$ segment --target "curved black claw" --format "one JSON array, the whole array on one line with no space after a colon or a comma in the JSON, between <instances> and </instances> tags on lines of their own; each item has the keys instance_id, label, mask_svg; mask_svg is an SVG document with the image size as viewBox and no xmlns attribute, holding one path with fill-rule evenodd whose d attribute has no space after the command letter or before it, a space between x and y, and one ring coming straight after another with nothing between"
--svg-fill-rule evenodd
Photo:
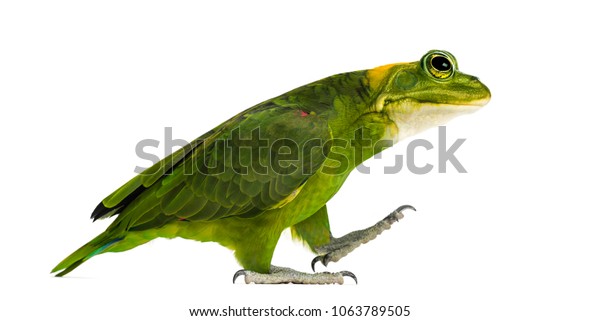
<instances>
[{"instance_id":1,"label":"curved black claw","mask_svg":"<svg viewBox=\"0 0 600 321\"><path fill-rule=\"evenodd\" d=\"M242 269L240 270L239 270L234 274L233 278L233 282L235 285L236 280L238 277L243 275L244 277L246 274L246 270Z\"/></svg>"},{"instance_id":2,"label":"curved black claw","mask_svg":"<svg viewBox=\"0 0 600 321\"><path fill-rule=\"evenodd\" d=\"M314 273L315 271L315 265L317 262L321 262L325 267L327 266L330 260L329 255L328 254L324 255L316 256L311 262L311 267L313 271Z\"/></svg>"},{"instance_id":3,"label":"curved black claw","mask_svg":"<svg viewBox=\"0 0 600 321\"><path fill-rule=\"evenodd\" d=\"M417 211L413 206L409 205L403 205L396 209L396 212L401 212L406 209L410 209L416 212Z\"/></svg>"},{"instance_id":4,"label":"curved black claw","mask_svg":"<svg viewBox=\"0 0 600 321\"><path fill-rule=\"evenodd\" d=\"M356 285L358 283L357 278L354 273L353 273L349 271L341 271L339 272L342 276L347 277L351 277L355 282Z\"/></svg>"},{"instance_id":5,"label":"curved black claw","mask_svg":"<svg viewBox=\"0 0 600 321\"><path fill-rule=\"evenodd\" d=\"M388 223L392 224L391 223L399 221L404 215L402 212L403 210L410 209L414 211L416 211L416 210L413 206L409 205L403 205L399 207L394 211L385 217L384 220L388 220Z\"/></svg>"}]
</instances>

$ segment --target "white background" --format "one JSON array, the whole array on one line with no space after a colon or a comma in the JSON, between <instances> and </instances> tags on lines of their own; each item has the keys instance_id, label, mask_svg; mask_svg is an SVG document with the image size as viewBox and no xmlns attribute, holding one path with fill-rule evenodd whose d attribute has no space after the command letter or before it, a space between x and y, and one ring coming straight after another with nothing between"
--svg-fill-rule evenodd
<instances>
[{"instance_id":1,"label":"white background","mask_svg":"<svg viewBox=\"0 0 600 321\"><path fill-rule=\"evenodd\" d=\"M598 100L599 59L597 10L589 1L492 3L445 1L405 3L401 1L304 1L290 2L114 1L4 1L0 6L1 208L0 319L125 320L189 320L188 308L261 307L329 308L335 305L410 305L413 320L600 320L598 184L599 180L598 123L600 104ZM334 74L402 61L414 61L431 49L447 49L457 57L461 71L478 76L492 90L492 101L481 111L448 123L448 140L468 138L456 154L469 173L414 175L405 170L396 175L382 175L383 167L392 163L394 155L406 153L406 141L385 152L383 159L370 161L372 175L353 174L328 206L333 232L338 235L373 224L399 205L412 204L418 209L375 240L326 270L352 270L358 277L359 285L327 286L250 286L230 283L232 275L239 267L230 251L215 244L160 239L125 253L96 256L65 278L53 278L48 272L60 260L104 229L110 221L91 223L88 216L101 199L134 175L133 167L149 165L134 154L136 142L148 138L163 140L163 127L172 126L176 138L191 140L241 110L300 85ZM272 263L309 271L313 254L283 235ZM417 162L434 162L437 154L421 150ZM437 131L432 129L418 136L436 142Z\"/></svg>"}]
</instances>

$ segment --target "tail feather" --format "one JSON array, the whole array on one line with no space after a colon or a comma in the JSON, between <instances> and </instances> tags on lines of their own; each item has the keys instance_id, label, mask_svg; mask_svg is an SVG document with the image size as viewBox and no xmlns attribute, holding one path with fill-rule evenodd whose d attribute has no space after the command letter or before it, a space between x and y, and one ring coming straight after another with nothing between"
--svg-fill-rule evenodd
<instances>
[{"instance_id":1,"label":"tail feather","mask_svg":"<svg viewBox=\"0 0 600 321\"><path fill-rule=\"evenodd\" d=\"M54 276L62 277L76 268L90 258L107 250L111 246L120 241L123 240L123 237L116 237L109 235L105 232L104 232L81 247L58 264L51 272L52 273L60 272Z\"/></svg>"}]
</instances>

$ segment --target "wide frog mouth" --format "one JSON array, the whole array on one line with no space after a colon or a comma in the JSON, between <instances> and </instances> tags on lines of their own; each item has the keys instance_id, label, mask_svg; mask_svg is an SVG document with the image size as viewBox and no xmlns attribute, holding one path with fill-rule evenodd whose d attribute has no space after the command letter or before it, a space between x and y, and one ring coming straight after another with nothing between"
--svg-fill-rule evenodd
<instances>
[{"instance_id":1,"label":"wide frog mouth","mask_svg":"<svg viewBox=\"0 0 600 321\"><path fill-rule=\"evenodd\" d=\"M454 106L472 107L476 110L486 105L491 100L491 94L485 85L479 83L486 89L482 91L481 98L477 98L472 100L447 99L447 102L441 99L434 101L422 100L412 97L403 96L399 97L395 97L390 95L383 95L379 97L375 104L376 105L375 110L380 111L388 112L391 110L399 110L407 112L425 106L445 108L450 108Z\"/></svg>"}]
</instances>

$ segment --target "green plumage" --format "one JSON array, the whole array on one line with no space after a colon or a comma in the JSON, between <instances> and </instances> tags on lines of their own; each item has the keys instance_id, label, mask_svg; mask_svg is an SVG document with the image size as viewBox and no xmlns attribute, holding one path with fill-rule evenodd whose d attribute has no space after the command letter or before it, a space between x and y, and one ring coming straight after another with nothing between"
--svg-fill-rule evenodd
<instances>
[{"instance_id":1,"label":"green plumage","mask_svg":"<svg viewBox=\"0 0 600 321\"><path fill-rule=\"evenodd\" d=\"M317 172L325 162L337 165L334 160L327 158L333 137L351 137L353 128L333 127L329 124L341 113L334 108L334 101L346 94L355 111L345 109L343 117L352 112L356 122L369 102L363 99L370 97L364 71L333 76L297 89L253 107L235 116L135 177L104 199L95 212L93 219L119 215L106 231L58 264L52 271L63 275L96 254L127 250L157 237L182 237L202 241L215 241L234 250L239 261L247 269L264 272L268 271L273 250L281 232L311 216L337 191L353 167L339 168L335 175L326 175ZM322 235L329 235L328 224L320 224L324 231L317 231ZM347 155L350 151L341 149L336 153ZM305 231L301 234L310 239L310 235Z\"/></svg>"},{"instance_id":2,"label":"green plumage","mask_svg":"<svg viewBox=\"0 0 600 321\"><path fill-rule=\"evenodd\" d=\"M446 60L444 68L454 59L442 52L430 52L419 62L381 66L375 69L338 74L298 88L243 111L162 160L126 183L103 200L92 213L93 220L117 216L105 231L62 261L51 271L61 277L98 253L125 251L159 237L171 238L180 237L204 242L213 241L233 250L240 264L247 270L263 273L269 272L272 255L282 231L291 227L294 236L306 242L312 250L328 243L331 237L326 204L339 189L354 167L392 144L377 144L382 139L390 140L405 135L403 125L411 133L453 113L445 107L464 104L482 105L489 100L489 90L474 77L446 70L435 70L431 57L443 55ZM439 106L443 106L440 118L437 111Z\"/></svg>"}]
</instances>

